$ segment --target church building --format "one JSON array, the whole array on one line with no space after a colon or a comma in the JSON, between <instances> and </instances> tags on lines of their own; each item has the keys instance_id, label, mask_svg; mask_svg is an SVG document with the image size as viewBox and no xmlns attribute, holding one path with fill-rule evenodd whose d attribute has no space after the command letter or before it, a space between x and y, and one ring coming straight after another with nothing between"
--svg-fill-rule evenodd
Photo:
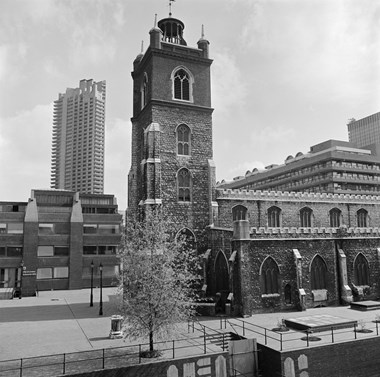
<instances>
[{"instance_id":1,"label":"church building","mask_svg":"<svg viewBox=\"0 0 380 377\"><path fill-rule=\"evenodd\" d=\"M281 310L302 310L318 306L343 305L353 300L376 299L380 294L380 197L375 195L345 194L322 192L259 191L253 187L249 189L236 189L217 186L213 158L211 94L209 44L202 34L196 46L188 47L184 37L184 23L170 16L159 21L150 31L150 44L145 52L138 55L133 64L132 161L128 179L128 219L143 214L151 205L162 205L165 213L180 232L188 233L196 242L198 251L203 257L204 277L203 292L206 297L221 297L222 310L230 310L233 315L250 315L254 313Z\"/></svg>"}]
</instances>

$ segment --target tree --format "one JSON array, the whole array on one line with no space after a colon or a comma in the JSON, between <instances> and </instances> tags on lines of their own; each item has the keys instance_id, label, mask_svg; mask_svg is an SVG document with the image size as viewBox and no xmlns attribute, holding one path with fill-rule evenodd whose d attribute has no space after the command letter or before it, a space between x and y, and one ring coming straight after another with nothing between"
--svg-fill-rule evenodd
<instances>
[{"instance_id":1,"label":"tree","mask_svg":"<svg viewBox=\"0 0 380 377\"><path fill-rule=\"evenodd\" d=\"M149 336L149 350L152 354L154 350L154 339L164 339L174 335L178 329L178 325L195 313L191 303L196 300L196 291L195 287L199 278L196 271L199 267L196 253L184 237L175 237L175 233L169 223L165 221L160 210L156 209L147 213L144 221L129 221L122 239L122 244L119 252L123 267L120 279L120 286L123 296L124 325L127 336L135 339L141 337Z\"/></svg>"}]
</instances>

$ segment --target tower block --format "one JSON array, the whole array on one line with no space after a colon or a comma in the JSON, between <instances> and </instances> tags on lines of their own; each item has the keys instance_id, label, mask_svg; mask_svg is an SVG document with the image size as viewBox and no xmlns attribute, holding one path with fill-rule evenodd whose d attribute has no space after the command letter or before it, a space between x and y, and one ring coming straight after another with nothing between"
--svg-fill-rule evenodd
<instances>
[{"instance_id":1,"label":"tower block","mask_svg":"<svg viewBox=\"0 0 380 377\"><path fill-rule=\"evenodd\" d=\"M133 82L132 153L132 163L128 178L128 218L141 215L151 206L162 205L165 214L176 226L180 230L193 233L199 246L204 243L203 236L205 227L213 222L214 213L217 207L215 203L215 169L213 159L212 136L212 118L210 76L209 42L202 36L195 47L188 47L183 35L184 26L183 21L170 17L161 20L150 31L150 44L144 54L141 52L134 61L132 74Z\"/></svg>"}]
</instances>

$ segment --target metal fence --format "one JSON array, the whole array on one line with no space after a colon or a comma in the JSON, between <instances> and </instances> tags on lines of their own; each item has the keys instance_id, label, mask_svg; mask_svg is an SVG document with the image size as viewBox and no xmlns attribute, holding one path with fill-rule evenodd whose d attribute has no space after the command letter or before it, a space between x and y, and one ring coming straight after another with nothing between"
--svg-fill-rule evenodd
<instances>
[{"instance_id":1,"label":"metal fence","mask_svg":"<svg viewBox=\"0 0 380 377\"><path fill-rule=\"evenodd\" d=\"M49 377L57 375L93 371L93 370L106 369L129 366L143 363L147 363L154 360L142 356L142 352L149 349L149 343L146 343L120 347L107 348L78 352L58 354L54 354L42 356L0 361L0 377ZM172 359L183 356L195 356L220 351L220 347L216 346L204 335L193 337L189 337L154 343L156 350L160 352L158 360L167 359Z\"/></svg>"}]
</instances>

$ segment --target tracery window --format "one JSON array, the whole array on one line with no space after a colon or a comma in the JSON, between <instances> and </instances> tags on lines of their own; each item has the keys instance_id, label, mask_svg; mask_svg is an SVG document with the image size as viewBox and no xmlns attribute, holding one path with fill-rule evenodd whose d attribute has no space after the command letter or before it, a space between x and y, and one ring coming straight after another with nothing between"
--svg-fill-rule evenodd
<instances>
[{"instance_id":1,"label":"tracery window","mask_svg":"<svg viewBox=\"0 0 380 377\"><path fill-rule=\"evenodd\" d=\"M312 227L312 215L313 211L310 208L306 207L300 210L300 223L301 227Z\"/></svg>"},{"instance_id":2,"label":"tracery window","mask_svg":"<svg viewBox=\"0 0 380 377\"><path fill-rule=\"evenodd\" d=\"M190 202L191 200L191 179L190 172L185 168L184 168L179 171L177 176L178 190L178 201L183 202Z\"/></svg>"},{"instance_id":3,"label":"tracery window","mask_svg":"<svg viewBox=\"0 0 380 377\"><path fill-rule=\"evenodd\" d=\"M368 217L368 213L365 209L361 209L357 211L357 226L360 227L366 227L368 226L367 221Z\"/></svg>"},{"instance_id":4,"label":"tracery window","mask_svg":"<svg viewBox=\"0 0 380 377\"><path fill-rule=\"evenodd\" d=\"M311 266L311 289L313 290L326 289L327 285L327 268L326 264L322 258L318 254L313 260Z\"/></svg>"},{"instance_id":5,"label":"tracery window","mask_svg":"<svg viewBox=\"0 0 380 377\"><path fill-rule=\"evenodd\" d=\"M281 209L275 206L268 208L268 227L280 227L281 225Z\"/></svg>"},{"instance_id":6,"label":"tracery window","mask_svg":"<svg viewBox=\"0 0 380 377\"><path fill-rule=\"evenodd\" d=\"M174 98L176 99L190 101L190 76L188 72L187 73L184 69L180 69L175 72L174 77Z\"/></svg>"},{"instance_id":7,"label":"tracery window","mask_svg":"<svg viewBox=\"0 0 380 377\"><path fill-rule=\"evenodd\" d=\"M189 127L183 124L177 128L177 154L180 155L190 155L190 131Z\"/></svg>"},{"instance_id":8,"label":"tracery window","mask_svg":"<svg viewBox=\"0 0 380 377\"><path fill-rule=\"evenodd\" d=\"M241 205L236 205L238 206L233 207L232 211L233 217L233 221L242 220L247 220L247 208Z\"/></svg>"},{"instance_id":9,"label":"tracery window","mask_svg":"<svg viewBox=\"0 0 380 377\"><path fill-rule=\"evenodd\" d=\"M329 212L330 216L330 226L333 227L340 227L341 223L341 212L338 208L334 208Z\"/></svg>"},{"instance_id":10,"label":"tracery window","mask_svg":"<svg viewBox=\"0 0 380 377\"><path fill-rule=\"evenodd\" d=\"M361 285L369 285L369 269L368 262L364 255L361 253L359 253L356 258L354 264L354 276L355 284L360 286Z\"/></svg>"},{"instance_id":11,"label":"tracery window","mask_svg":"<svg viewBox=\"0 0 380 377\"><path fill-rule=\"evenodd\" d=\"M279 269L277 264L272 257L268 257L264 262L261 269L261 280L262 294L274 294L279 293Z\"/></svg>"}]
</instances>

